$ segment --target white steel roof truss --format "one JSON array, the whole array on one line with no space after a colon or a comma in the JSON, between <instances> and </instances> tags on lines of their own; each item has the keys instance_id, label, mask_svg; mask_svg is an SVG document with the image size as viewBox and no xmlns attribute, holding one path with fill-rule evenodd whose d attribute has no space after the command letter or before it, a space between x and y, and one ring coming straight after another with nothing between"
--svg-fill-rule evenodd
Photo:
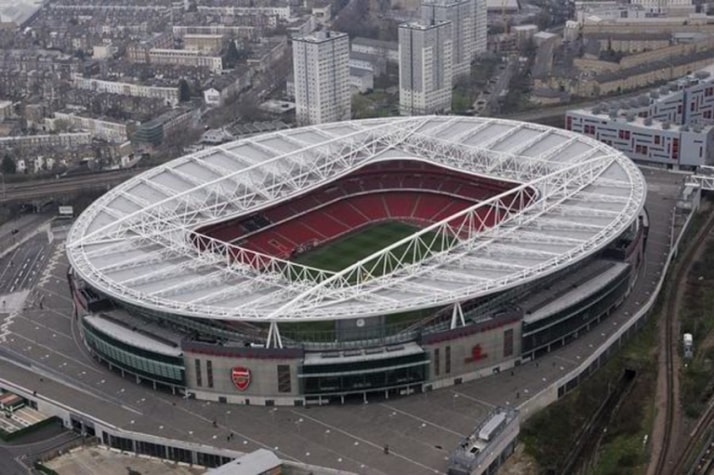
<instances>
[{"instance_id":1,"label":"white steel roof truss","mask_svg":"<svg viewBox=\"0 0 714 475\"><path fill-rule=\"evenodd\" d=\"M559 211L562 216L595 217L611 218L619 215L619 212L613 210L609 210L563 203L559 208Z\"/></svg>"},{"instance_id":2,"label":"white steel roof truss","mask_svg":"<svg viewBox=\"0 0 714 475\"><path fill-rule=\"evenodd\" d=\"M83 244L84 251L83 252L86 256L92 258L98 256L103 256L114 253L139 249L144 242L141 236L136 235L124 239L116 240L96 241L92 243L87 243ZM93 249L87 249L91 246Z\"/></svg>"},{"instance_id":3,"label":"white steel roof truss","mask_svg":"<svg viewBox=\"0 0 714 475\"><path fill-rule=\"evenodd\" d=\"M189 279L183 280L178 283L150 293L151 297L164 297L188 290L189 291L193 291L213 286L216 283L226 281L226 275L223 269L218 269L206 274L201 275L199 274Z\"/></svg>"},{"instance_id":4,"label":"white steel roof truss","mask_svg":"<svg viewBox=\"0 0 714 475\"><path fill-rule=\"evenodd\" d=\"M514 155L519 155L537 143L543 140L553 133L552 129L547 129L534 136L529 139L522 142L515 147L509 149L507 152Z\"/></svg>"},{"instance_id":5,"label":"white steel roof truss","mask_svg":"<svg viewBox=\"0 0 714 475\"><path fill-rule=\"evenodd\" d=\"M487 149L513 135L517 132L524 128L525 124L521 123L516 126L512 127L501 133L492 137L487 140L483 142L479 143L479 148L485 148ZM507 152L501 152L504 153L509 153Z\"/></svg>"},{"instance_id":6,"label":"white steel roof truss","mask_svg":"<svg viewBox=\"0 0 714 475\"><path fill-rule=\"evenodd\" d=\"M503 242L537 243L556 244L561 244L567 246L582 244L586 240L576 238L544 233L539 230L532 230L520 230L517 236L513 235L505 236L502 239Z\"/></svg>"},{"instance_id":7,"label":"white steel roof truss","mask_svg":"<svg viewBox=\"0 0 714 475\"><path fill-rule=\"evenodd\" d=\"M227 288L220 288L214 291L200 297L187 302L190 305L203 305L223 301L240 296L253 294L260 287L260 283L249 279L232 285Z\"/></svg>"},{"instance_id":8,"label":"white steel roof truss","mask_svg":"<svg viewBox=\"0 0 714 475\"><path fill-rule=\"evenodd\" d=\"M326 287L337 287L338 299L349 299L354 292L367 290L367 282L370 292L401 281L408 275L407 270L411 267L429 265L430 258L415 264L408 264L389 274L376 277L371 275L371 280L362 279L362 272L366 271L364 264L372 260L381 258L384 254L390 254L392 250L406 244L425 233L438 229L443 223L472 211L477 208L498 200L514 191L521 191L527 186L535 186L546 184L550 181L562 182L562 175L571 175L575 178L589 177L578 187L574 187L547 207L543 206L544 198L535 204L540 210L530 216L528 221L535 219L559 204L599 175L605 169L610 165L612 157L596 157L587 163L573 164L567 167L540 178L531 183L522 185L453 215L387 247L380 251L346 268L318 284L281 307L273 313L284 312L287 307L314 304L316 299L326 298L331 292L325 292ZM448 255L445 259L449 261L461 258L469 243L462 243L456 247L454 254L448 249L434 255ZM520 252L531 254L536 253L546 257L558 257L558 254L541 251L519 249ZM495 239L502 228L502 222L486 231L493 236L491 240ZM347 288L352 291L345 293L345 284L351 281L346 276L356 277L357 283ZM479 243L476 247L480 248L486 245L489 241ZM509 234L517 228L504 228ZM509 222L514 216L509 216L503 222ZM470 252L474 250L473 246L465 252ZM523 216L516 213L515 217ZM568 189L561 184L561 188ZM385 280L389 281L386 285Z\"/></svg>"},{"instance_id":9,"label":"white steel roof truss","mask_svg":"<svg viewBox=\"0 0 714 475\"><path fill-rule=\"evenodd\" d=\"M571 145L580 141L580 137L574 136L569 139L551 148L546 151L539 154L534 158L541 160L547 160L548 157L557 156L560 152L564 150Z\"/></svg>"},{"instance_id":10,"label":"white steel roof truss","mask_svg":"<svg viewBox=\"0 0 714 475\"><path fill-rule=\"evenodd\" d=\"M144 253L130 259L126 259L97 268L100 271L107 274L128 269L139 268L148 265L165 262L167 258L176 255L169 249L159 248L150 252ZM148 241L144 241L150 243L155 246L155 243ZM116 253L108 255L115 255Z\"/></svg>"},{"instance_id":11,"label":"white steel roof truss","mask_svg":"<svg viewBox=\"0 0 714 475\"><path fill-rule=\"evenodd\" d=\"M163 277L169 278L181 275L190 275L191 272L196 272L207 269L212 264L204 262L196 261L188 259L183 259L174 264L168 263L164 267L119 281L119 284L129 286L137 286L145 283L149 283L158 280L162 280Z\"/></svg>"},{"instance_id":12,"label":"white steel roof truss","mask_svg":"<svg viewBox=\"0 0 714 475\"><path fill-rule=\"evenodd\" d=\"M547 216L541 218L537 223L533 223L530 225L539 229L546 229L550 228L559 230L572 231L588 232L588 230L593 231L599 230L602 226L581 221L562 219L552 216ZM567 216L563 216L564 219Z\"/></svg>"},{"instance_id":13,"label":"white steel roof truss","mask_svg":"<svg viewBox=\"0 0 714 475\"><path fill-rule=\"evenodd\" d=\"M519 124L491 119L441 118L424 117L367 121L353 124L360 130L339 136L312 126L311 133L330 138L241 169L220 173L197 159L215 152L201 152L173 162L174 167L191 160L220 177L151 204L128 191L136 180L107 193L77 219L68 239L69 260L83 278L98 285L103 292L162 310L177 309L188 315L259 320L297 320L351 318L405 308L425 308L479 295L532 279L546 271L576 263L587 251L602 247L630 224L643 204L645 188L638 170L625 158L593 140L563 132L564 142L541 155L550 158L578 140L590 145L590 150L564 163L467 146L428 136L462 121L480 128L496 123L511 125L508 131L489 141L493 144L516 132ZM280 196L283 200L333 179L371 160L380 152L396 147L408 155L477 174L497 173L498 177L524 184L446 218L336 273L310 268L222 243L195 233L188 225L207 222L201 214L211 207L212 222L236 217ZM175 277L186 271L169 262L176 256L195 261L196 269L212 265L219 282L236 281L237 286L247 281L268 292L258 300L269 304L259 308L249 305L229 308L201 305L202 299L187 303L147 294L111 281L91 260L104 255L99 248L84 252L84 244L107 243L107 248L120 252L119 238L168 248L167 269L147 271L147 275L132 282L151 281L164 275ZM105 225L101 220L96 230L87 231L102 209L120 195L142 208ZM267 183L254 173L272 167L272 159L290 165L291 176L279 185L277 174L269 178L282 194L264 193L262 201L256 193ZM573 217L598 217L609 222L577 227L590 236L572 236L556 216ZM420 289L433 288L423 281L430 278L458 285L410 296L408 302L395 298L415 280ZM500 252L506 258L499 263L508 274L503 276L468 274L475 262L496 261ZM550 129L530 124L526 127L544 132L517 146L518 153L548 136ZM516 255L514 247L534 265L519 270L508 257ZM494 226L476 231L479 220L490 213L499 218ZM620 206L621 210L586 209L587 200ZM620 180L601 175L616 160L620 167L607 174L617 176L621 169L628 178ZM562 244L563 252L550 253L538 248L538 244ZM204 286L207 277L198 276L176 285ZM537 228L538 219L555 229L553 234ZM440 121L431 131L417 132L424 124ZM472 129L456 134L463 139L476 132ZM193 244L197 239L209 249L203 251ZM448 231L462 239L446 239ZM455 269L461 258L464 272ZM439 230L438 238L424 237ZM514 195L511 207L503 204ZM279 136L290 137L291 132L280 132ZM140 179L160 173L164 167ZM181 200L185 205L169 209ZM421 254L426 260L412 262ZM433 245L436 238L442 240L438 247ZM246 200L246 192L254 194Z\"/></svg>"},{"instance_id":14,"label":"white steel roof truss","mask_svg":"<svg viewBox=\"0 0 714 475\"><path fill-rule=\"evenodd\" d=\"M467 264L476 268L483 268L493 270L506 270L511 272L521 270L527 267L512 262L508 262L499 260L489 259L482 255L476 256L468 254L462 256L461 259L465 265Z\"/></svg>"},{"instance_id":15,"label":"white steel roof truss","mask_svg":"<svg viewBox=\"0 0 714 475\"><path fill-rule=\"evenodd\" d=\"M468 272L468 269L456 267L451 267L441 266L443 267L438 267L428 270L429 277L437 280L452 283L469 283L473 285L481 284L489 280L488 278L480 277Z\"/></svg>"}]
</instances>

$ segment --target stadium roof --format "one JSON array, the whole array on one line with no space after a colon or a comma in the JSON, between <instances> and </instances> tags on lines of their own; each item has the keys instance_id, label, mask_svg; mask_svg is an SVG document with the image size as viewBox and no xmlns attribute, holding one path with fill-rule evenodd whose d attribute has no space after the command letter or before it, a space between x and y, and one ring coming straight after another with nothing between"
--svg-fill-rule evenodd
<instances>
[{"instance_id":1,"label":"stadium roof","mask_svg":"<svg viewBox=\"0 0 714 475\"><path fill-rule=\"evenodd\" d=\"M576 263L612 242L636 220L645 201L645 182L639 170L625 155L589 137L540 125L495 119L452 116L424 116L339 122L270 133L194 153L150 170L107 192L80 215L70 231L67 243L68 259L78 275L102 293L134 305L164 313L225 320L298 321L364 317L441 306L520 285ZM477 231L472 225L453 230L454 215L338 272L315 269L232 246L240 259L226 259L226 244L213 239L203 251L193 244L197 228L253 212L314 189L372 161L406 158L423 160L449 168L517 182L519 186L457 213L475 220L484 209L503 209L506 195L522 197L536 189L537 197L520 210L504 209L510 213L494 227ZM412 264L401 253L422 249L434 231L451 232L461 236L451 247ZM375 271L375 266L396 270L384 274ZM247 263L260 258L261 269Z\"/></svg>"}]
</instances>

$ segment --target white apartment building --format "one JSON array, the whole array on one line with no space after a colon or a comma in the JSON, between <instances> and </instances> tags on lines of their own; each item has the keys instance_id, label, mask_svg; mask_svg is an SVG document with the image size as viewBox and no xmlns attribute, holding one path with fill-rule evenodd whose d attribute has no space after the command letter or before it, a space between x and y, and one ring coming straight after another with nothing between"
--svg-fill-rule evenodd
<instances>
[{"instance_id":1,"label":"white apartment building","mask_svg":"<svg viewBox=\"0 0 714 475\"><path fill-rule=\"evenodd\" d=\"M486 52L488 44L487 35L487 23L488 7L487 0L473 0L473 13L472 17L474 21L475 51L476 54L482 54Z\"/></svg>"},{"instance_id":2,"label":"white apartment building","mask_svg":"<svg viewBox=\"0 0 714 475\"><path fill-rule=\"evenodd\" d=\"M302 125L323 123L351 119L351 103L349 57L349 40L347 34L331 31L320 31L309 35L293 38L293 66L295 91L296 115L298 123Z\"/></svg>"},{"instance_id":3,"label":"white apartment building","mask_svg":"<svg viewBox=\"0 0 714 475\"><path fill-rule=\"evenodd\" d=\"M0 137L0 150L11 147L25 148L42 147L59 147L68 148L91 144L92 140L91 134L83 131L78 133L42 134L36 135Z\"/></svg>"},{"instance_id":4,"label":"white apartment building","mask_svg":"<svg viewBox=\"0 0 714 475\"><path fill-rule=\"evenodd\" d=\"M693 169L699 165L714 165L714 127L698 125L694 126L678 125L649 118L645 119L632 115L620 115L594 109L569 111L566 117L567 129L593 137L619 150L637 162L677 169Z\"/></svg>"},{"instance_id":5,"label":"white apartment building","mask_svg":"<svg viewBox=\"0 0 714 475\"><path fill-rule=\"evenodd\" d=\"M213 73L221 73L223 69L222 58L219 56L207 56L198 51L154 48L149 50L148 57L151 64L170 64L186 66L201 67L207 68Z\"/></svg>"},{"instance_id":6,"label":"white apartment building","mask_svg":"<svg viewBox=\"0 0 714 475\"><path fill-rule=\"evenodd\" d=\"M417 23L407 23L399 26L399 51L400 115L422 115L450 111L452 96L452 41L451 22L439 22L428 25Z\"/></svg>"},{"instance_id":7,"label":"white apartment building","mask_svg":"<svg viewBox=\"0 0 714 475\"><path fill-rule=\"evenodd\" d=\"M174 37L180 38L190 34L201 34L220 35L224 37L235 38L241 38L252 39L256 37L260 27L243 25L221 25L190 26L178 25L174 25L172 29Z\"/></svg>"},{"instance_id":8,"label":"white apartment building","mask_svg":"<svg viewBox=\"0 0 714 475\"><path fill-rule=\"evenodd\" d=\"M693 74L636 98L599 105L591 109L569 110L566 115L566 129L586 134L618 149L637 161L665 166L669 168L688 168L714 164L714 80L712 68Z\"/></svg>"},{"instance_id":9,"label":"white apartment building","mask_svg":"<svg viewBox=\"0 0 714 475\"><path fill-rule=\"evenodd\" d=\"M237 16L252 16L257 15L272 16L282 20L287 20L291 18L292 14L291 6L286 4L281 6L255 6L251 7L243 6L209 6L199 5L197 8L198 11L203 13L223 15L236 17Z\"/></svg>"},{"instance_id":10,"label":"white apartment building","mask_svg":"<svg viewBox=\"0 0 714 475\"><path fill-rule=\"evenodd\" d=\"M667 15L671 16L685 13L693 13L695 10L692 0L632 0L632 4L643 6L648 13L652 14Z\"/></svg>"},{"instance_id":11,"label":"white apartment building","mask_svg":"<svg viewBox=\"0 0 714 475\"><path fill-rule=\"evenodd\" d=\"M125 95L134 97L155 98L161 99L173 107L179 103L179 91L178 87L166 87L150 86L127 83L114 81L86 78L79 74L72 75L72 86L77 89L88 90L100 93L117 94Z\"/></svg>"},{"instance_id":12,"label":"white apartment building","mask_svg":"<svg viewBox=\"0 0 714 475\"><path fill-rule=\"evenodd\" d=\"M58 112L54 112L54 119L46 119L50 130L55 130L56 123L63 120L73 128L82 130L90 133L93 138L100 139L112 143L123 143L128 140L127 129L127 124L118 122L89 117L80 116L72 113Z\"/></svg>"},{"instance_id":13,"label":"white apartment building","mask_svg":"<svg viewBox=\"0 0 714 475\"><path fill-rule=\"evenodd\" d=\"M224 36L219 34L185 34L183 37L183 48L187 50L198 51L207 55L216 55L220 53L224 43Z\"/></svg>"},{"instance_id":14,"label":"white apartment building","mask_svg":"<svg viewBox=\"0 0 714 475\"><path fill-rule=\"evenodd\" d=\"M423 0L421 7L421 15L423 23L428 25L434 23L447 21L451 22L452 40L452 72L453 80L470 74L470 66L475 53L475 37L474 0Z\"/></svg>"}]
</instances>

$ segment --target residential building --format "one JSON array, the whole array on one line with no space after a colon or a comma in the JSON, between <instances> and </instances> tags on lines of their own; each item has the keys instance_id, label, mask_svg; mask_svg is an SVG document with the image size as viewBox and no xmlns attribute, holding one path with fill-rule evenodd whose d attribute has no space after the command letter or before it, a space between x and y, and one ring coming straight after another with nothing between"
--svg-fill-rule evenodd
<instances>
[{"instance_id":1,"label":"residential building","mask_svg":"<svg viewBox=\"0 0 714 475\"><path fill-rule=\"evenodd\" d=\"M149 64L166 64L187 66L200 67L205 67L215 74L222 72L223 68L222 58L219 56L207 56L198 51L171 49L165 49L155 48L148 51Z\"/></svg>"},{"instance_id":2,"label":"residential building","mask_svg":"<svg viewBox=\"0 0 714 475\"><path fill-rule=\"evenodd\" d=\"M197 51L203 54L214 55L220 54L222 48L225 40L223 35L219 34L185 34L183 37L183 45L184 49L192 51Z\"/></svg>"},{"instance_id":3,"label":"residential building","mask_svg":"<svg viewBox=\"0 0 714 475\"><path fill-rule=\"evenodd\" d=\"M71 79L71 83L74 88L101 93L118 94L135 97L154 98L161 99L173 107L179 103L179 91L178 87L152 86L105 80L90 78L86 78L78 74L74 74Z\"/></svg>"},{"instance_id":4,"label":"residential building","mask_svg":"<svg viewBox=\"0 0 714 475\"><path fill-rule=\"evenodd\" d=\"M73 129L79 129L90 133L92 137L98 139L113 143L123 143L128 140L127 131L127 122L117 122L109 120L97 118L82 116L69 112L54 112L54 119L46 119L49 130L54 131L59 121L63 121Z\"/></svg>"},{"instance_id":5,"label":"residential building","mask_svg":"<svg viewBox=\"0 0 714 475\"><path fill-rule=\"evenodd\" d=\"M317 2L313 5L311 13L321 25L327 25L332 18L332 6L330 2L324 1L326 2Z\"/></svg>"},{"instance_id":6,"label":"residential building","mask_svg":"<svg viewBox=\"0 0 714 475\"><path fill-rule=\"evenodd\" d=\"M631 4L640 5L651 15L668 15L693 13L695 10L692 0L632 0Z\"/></svg>"},{"instance_id":7,"label":"residential building","mask_svg":"<svg viewBox=\"0 0 714 475\"><path fill-rule=\"evenodd\" d=\"M191 127L197 121L199 114L199 109L178 108L167 112L147 122L140 124L131 138L132 142L137 145L139 150L143 146L156 147L162 144L164 139L181 131Z\"/></svg>"},{"instance_id":8,"label":"residential building","mask_svg":"<svg viewBox=\"0 0 714 475\"><path fill-rule=\"evenodd\" d=\"M151 49L159 49L170 48L173 44L174 40L173 35L165 33L158 33L149 38L129 44L126 50L126 57L129 62L136 63L149 63L149 53Z\"/></svg>"},{"instance_id":9,"label":"residential building","mask_svg":"<svg viewBox=\"0 0 714 475\"><path fill-rule=\"evenodd\" d=\"M67 148L76 147L82 145L90 144L92 140L91 133L81 132L79 133L71 133L49 134L0 137L0 149L11 148L19 148L58 147Z\"/></svg>"},{"instance_id":10,"label":"residential building","mask_svg":"<svg viewBox=\"0 0 714 475\"><path fill-rule=\"evenodd\" d=\"M210 107L221 106L226 104L226 102L234 98L243 91L251 87L253 77L255 73L254 69L247 67L243 65L239 65L228 73L220 75L213 76L202 85L204 92L204 102Z\"/></svg>"},{"instance_id":11,"label":"residential building","mask_svg":"<svg viewBox=\"0 0 714 475\"><path fill-rule=\"evenodd\" d=\"M233 17L263 15L269 17L274 17L281 20L287 20L291 18L291 5L285 4L284 5L264 6L206 6L200 5L197 7L198 11L207 14L231 16Z\"/></svg>"},{"instance_id":12,"label":"residential building","mask_svg":"<svg viewBox=\"0 0 714 475\"><path fill-rule=\"evenodd\" d=\"M373 89L373 80L374 76L372 72L364 69L356 68L350 68L350 84L354 91L362 94L367 92Z\"/></svg>"},{"instance_id":13,"label":"residential building","mask_svg":"<svg viewBox=\"0 0 714 475\"><path fill-rule=\"evenodd\" d=\"M372 72L376 78L386 72L386 60L382 57L379 56L356 52L353 49L350 53L350 67L366 70Z\"/></svg>"},{"instance_id":14,"label":"residential building","mask_svg":"<svg viewBox=\"0 0 714 475\"><path fill-rule=\"evenodd\" d=\"M484 54L487 50L487 28L488 5L487 0L473 0L473 6L474 12L472 16L474 22L475 50L476 54ZM503 4L506 5L506 0L503 0Z\"/></svg>"},{"instance_id":15,"label":"residential building","mask_svg":"<svg viewBox=\"0 0 714 475\"><path fill-rule=\"evenodd\" d=\"M475 54L475 39L474 0L424 0L421 7L422 22L428 25L446 21L451 22L452 42L452 80L469 75L471 62Z\"/></svg>"},{"instance_id":16,"label":"residential building","mask_svg":"<svg viewBox=\"0 0 714 475\"><path fill-rule=\"evenodd\" d=\"M428 25L417 23L407 23L399 26L399 52L400 114L405 115L422 115L450 111L452 96L452 41L451 22L439 22Z\"/></svg>"},{"instance_id":17,"label":"residential building","mask_svg":"<svg viewBox=\"0 0 714 475\"><path fill-rule=\"evenodd\" d=\"M675 168L693 169L701 165L714 165L714 125L701 126L674 125L669 122L654 120L650 118L644 119L633 114L622 115L618 112L594 109L569 111L566 117L566 128L591 136L621 151L637 162Z\"/></svg>"},{"instance_id":18,"label":"residential building","mask_svg":"<svg viewBox=\"0 0 714 475\"><path fill-rule=\"evenodd\" d=\"M203 91L203 95L205 104L210 107L218 107L221 103L221 98L220 91L212 87Z\"/></svg>"},{"instance_id":19,"label":"residential building","mask_svg":"<svg viewBox=\"0 0 714 475\"><path fill-rule=\"evenodd\" d=\"M310 35L293 38L293 66L295 90L296 117L299 124L316 124L349 119L351 114L350 74L349 67L349 40L347 34L330 31L320 31Z\"/></svg>"},{"instance_id":20,"label":"residential building","mask_svg":"<svg viewBox=\"0 0 714 475\"><path fill-rule=\"evenodd\" d=\"M0 121L13 116L13 109L14 111L13 102L5 100L0 100Z\"/></svg>"},{"instance_id":21,"label":"residential building","mask_svg":"<svg viewBox=\"0 0 714 475\"><path fill-rule=\"evenodd\" d=\"M220 35L224 37L235 38L239 38L251 40L260 36L263 29L257 26L241 25L215 25L195 26L172 26L173 36L177 38L182 38L186 35L194 34L213 35Z\"/></svg>"},{"instance_id":22,"label":"residential building","mask_svg":"<svg viewBox=\"0 0 714 475\"><path fill-rule=\"evenodd\" d=\"M600 105L593 108L567 111L565 128L592 136L622 151L636 161L661 165L673 168L688 168L714 164L714 64L707 69L685 77L636 98Z\"/></svg>"}]
</instances>

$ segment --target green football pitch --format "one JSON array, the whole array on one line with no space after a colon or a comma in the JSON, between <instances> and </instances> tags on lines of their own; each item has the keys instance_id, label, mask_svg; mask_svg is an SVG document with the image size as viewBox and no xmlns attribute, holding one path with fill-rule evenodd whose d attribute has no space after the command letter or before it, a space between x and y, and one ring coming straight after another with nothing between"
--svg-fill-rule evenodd
<instances>
[{"instance_id":1,"label":"green football pitch","mask_svg":"<svg viewBox=\"0 0 714 475\"><path fill-rule=\"evenodd\" d=\"M294 262L304 265L329 271L339 271L402 239L415 233L421 228L398 221L391 221L374 224L355 231L333 241L307 251L293 258ZM430 249L434 251L443 249L449 239L436 239ZM437 233L426 233L423 240L430 244ZM399 256L406 250L406 247L398 247L392 251L392 255ZM409 263L416 259L412 255L404 257L404 262ZM428 250L425 245L423 251Z\"/></svg>"}]
</instances>

